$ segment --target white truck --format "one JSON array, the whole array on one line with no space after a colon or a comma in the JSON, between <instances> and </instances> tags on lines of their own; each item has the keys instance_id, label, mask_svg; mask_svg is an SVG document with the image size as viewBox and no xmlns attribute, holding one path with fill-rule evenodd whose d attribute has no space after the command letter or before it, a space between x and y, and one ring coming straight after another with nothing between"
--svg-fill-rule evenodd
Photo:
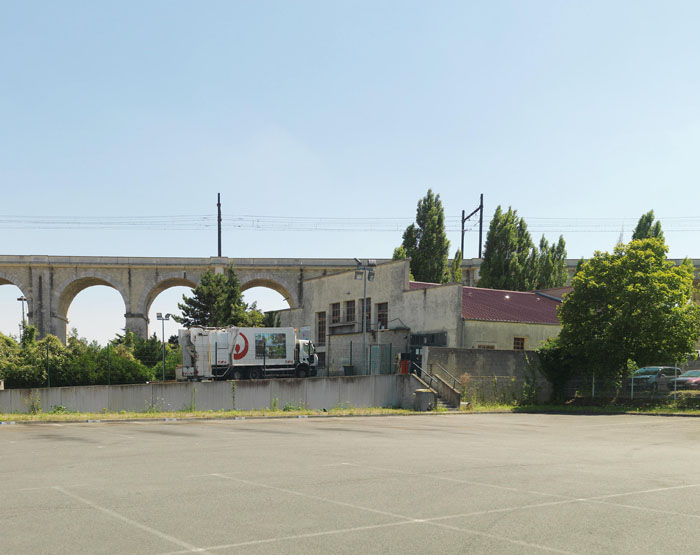
<instances>
[{"instance_id":1,"label":"white truck","mask_svg":"<svg viewBox=\"0 0 700 555\"><path fill-rule=\"evenodd\" d=\"M313 343L309 340L298 338L294 328L193 328L179 330L179 343L182 349L183 364L182 369L183 378L188 380L231 379L254 379L279 376L298 377L316 376L318 359Z\"/></svg>"}]
</instances>

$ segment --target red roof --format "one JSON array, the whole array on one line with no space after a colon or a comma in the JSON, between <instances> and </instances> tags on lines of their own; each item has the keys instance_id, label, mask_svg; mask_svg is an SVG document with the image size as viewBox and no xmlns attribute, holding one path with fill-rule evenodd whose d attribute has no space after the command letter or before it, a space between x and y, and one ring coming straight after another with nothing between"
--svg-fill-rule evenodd
<instances>
[{"instance_id":1,"label":"red roof","mask_svg":"<svg viewBox=\"0 0 700 555\"><path fill-rule=\"evenodd\" d=\"M531 323L542 324L559 325L560 323L557 317L557 308L561 302L534 292L522 292L469 287L463 287L462 304L462 315L464 319L471 320Z\"/></svg>"}]
</instances>

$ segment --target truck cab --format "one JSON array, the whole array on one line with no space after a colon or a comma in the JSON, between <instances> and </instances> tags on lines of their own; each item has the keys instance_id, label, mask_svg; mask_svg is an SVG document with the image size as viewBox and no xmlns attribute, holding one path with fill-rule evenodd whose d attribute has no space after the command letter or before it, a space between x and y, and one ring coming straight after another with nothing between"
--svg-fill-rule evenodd
<instances>
[{"instance_id":1,"label":"truck cab","mask_svg":"<svg viewBox=\"0 0 700 555\"><path fill-rule=\"evenodd\" d=\"M296 372L297 377L316 376L317 372L318 357L316 353L314 344L309 340L301 339L297 341L296 350L297 367Z\"/></svg>"}]
</instances>

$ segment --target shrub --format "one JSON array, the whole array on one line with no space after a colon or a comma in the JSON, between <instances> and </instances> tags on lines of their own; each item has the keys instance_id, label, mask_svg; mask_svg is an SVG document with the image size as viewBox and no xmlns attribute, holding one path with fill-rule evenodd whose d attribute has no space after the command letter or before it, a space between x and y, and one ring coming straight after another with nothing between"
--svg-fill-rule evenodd
<instances>
[{"instance_id":1,"label":"shrub","mask_svg":"<svg viewBox=\"0 0 700 555\"><path fill-rule=\"evenodd\" d=\"M678 408L691 409L700 409L700 391L680 391L676 393L676 399L673 404Z\"/></svg>"}]
</instances>

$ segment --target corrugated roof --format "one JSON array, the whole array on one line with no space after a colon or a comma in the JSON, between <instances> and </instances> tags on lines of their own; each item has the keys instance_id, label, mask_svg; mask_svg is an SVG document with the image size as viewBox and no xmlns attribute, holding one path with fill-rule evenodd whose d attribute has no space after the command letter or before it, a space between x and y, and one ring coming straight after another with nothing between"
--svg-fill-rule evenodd
<instances>
[{"instance_id":1,"label":"corrugated roof","mask_svg":"<svg viewBox=\"0 0 700 555\"><path fill-rule=\"evenodd\" d=\"M557 308L561 303L553 299L534 292L521 292L469 287L463 287L462 304L462 314L464 319L471 320L530 323L559 325L560 323L557 317Z\"/></svg>"}]
</instances>

